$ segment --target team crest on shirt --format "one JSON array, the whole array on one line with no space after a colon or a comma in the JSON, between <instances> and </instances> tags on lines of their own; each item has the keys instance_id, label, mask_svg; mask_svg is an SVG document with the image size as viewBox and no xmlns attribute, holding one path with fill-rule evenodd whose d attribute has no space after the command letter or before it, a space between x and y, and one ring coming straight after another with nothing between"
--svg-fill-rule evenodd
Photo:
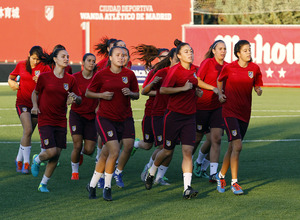
<instances>
[{"instance_id":1,"label":"team crest on shirt","mask_svg":"<svg viewBox=\"0 0 300 220\"><path fill-rule=\"evenodd\" d=\"M68 83L64 83L64 85L63 85L65 90L68 91L69 89L69 84Z\"/></svg>"},{"instance_id":2,"label":"team crest on shirt","mask_svg":"<svg viewBox=\"0 0 300 220\"><path fill-rule=\"evenodd\" d=\"M40 70L36 70L35 72L35 76L39 76L40 72Z\"/></svg>"},{"instance_id":3,"label":"team crest on shirt","mask_svg":"<svg viewBox=\"0 0 300 220\"><path fill-rule=\"evenodd\" d=\"M157 139L160 143L162 140L162 136L160 134L158 137L157 135Z\"/></svg>"},{"instance_id":4,"label":"team crest on shirt","mask_svg":"<svg viewBox=\"0 0 300 220\"><path fill-rule=\"evenodd\" d=\"M248 71L248 75L252 80L253 76L253 71Z\"/></svg>"},{"instance_id":5,"label":"team crest on shirt","mask_svg":"<svg viewBox=\"0 0 300 220\"><path fill-rule=\"evenodd\" d=\"M44 142L45 145L48 145L49 143L49 139L45 139Z\"/></svg>"},{"instance_id":6,"label":"team crest on shirt","mask_svg":"<svg viewBox=\"0 0 300 220\"><path fill-rule=\"evenodd\" d=\"M54 15L54 6L45 6L45 18L49 21L51 21L53 19Z\"/></svg>"},{"instance_id":7,"label":"team crest on shirt","mask_svg":"<svg viewBox=\"0 0 300 220\"><path fill-rule=\"evenodd\" d=\"M237 134L237 130L233 130L231 131L233 136L236 136Z\"/></svg>"},{"instance_id":8,"label":"team crest on shirt","mask_svg":"<svg viewBox=\"0 0 300 220\"><path fill-rule=\"evenodd\" d=\"M197 130L200 130L198 131L202 130L202 125L197 125Z\"/></svg>"},{"instance_id":9,"label":"team crest on shirt","mask_svg":"<svg viewBox=\"0 0 300 220\"><path fill-rule=\"evenodd\" d=\"M149 140L149 134L145 134L145 139L148 140Z\"/></svg>"},{"instance_id":10,"label":"team crest on shirt","mask_svg":"<svg viewBox=\"0 0 300 220\"><path fill-rule=\"evenodd\" d=\"M27 112L27 107L22 107L22 111L25 112Z\"/></svg>"},{"instance_id":11,"label":"team crest on shirt","mask_svg":"<svg viewBox=\"0 0 300 220\"><path fill-rule=\"evenodd\" d=\"M122 77L122 79L123 83L127 84L128 82L128 77Z\"/></svg>"},{"instance_id":12,"label":"team crest on shirt","mask_svg":"<svg viewBox=\"0 0 300 220\"><path fill-rule=\"evenodd\" d=\"M113 131L111 130L107 132L108 136L111 137L113 136Z\"/></svg>"},{"instance_id":13,"label":"team crest on shirt","mask_svg":"<svg viewBox=\"0 0 300 220\"><path fill-rule=\"evenodd\" d=\"M75 125L73 126L72 127L72 131L76 131L76 125Z\"/></svg>"},{"instance_id":14,"label":"team crest on shirt","mask_svg":"<svg viewBox=\"0 0 300 220\"><path fill-rule=\"evenodd\" d=\"M166 144L169 148L171 145L171 141L167 140L166 139Z\"/></svg>"}]
</instances>

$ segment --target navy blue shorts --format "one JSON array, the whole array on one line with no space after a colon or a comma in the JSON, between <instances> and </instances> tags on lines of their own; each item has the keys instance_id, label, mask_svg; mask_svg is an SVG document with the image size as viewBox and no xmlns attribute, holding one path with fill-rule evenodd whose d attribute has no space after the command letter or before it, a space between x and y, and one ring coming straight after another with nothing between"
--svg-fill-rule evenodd
<instances>
[{"instance_id":1,"label":"navy blue shorts","mask_svg":"<svg viewBox=\"0 0 300 220\"><path fill-rule=\"evenodd\" d=\"M236 118L230 117L226 117L225 119L224 117L225 127L226 133L228 137L228 142L232 142L230 141L235 140L239 139L243 140L243 139L245 135L249 124Z\"/></svg>"},{"instance_id":2,"label":"navy blue shorts","mask_svg":"<svg viewBox=\"0 0 300 220\"><path fill-rule=\"evenodd\" d=\"M67 128L55 126L42 126L38 128L41 140L41 144L43 149L49 149L55 147L59 148L66 149L66 140Z\"/></svg>"},{"instance_id":3,"label":"navy blue shorts","mask_svg":"<svg viewBox=\"0 0 300 220\"><path fill-rule=\"evenodd\" d=\"M143 138L144 142L149 143L153 143L154 141L154 137L152 127L152 120L151 116L144 116L142 123Z\"/></svg>"},{"instance_id":4,"label":"navy blue shorts","mask_svg":"<svg viewBox=\"0 0 300 220\"><path fill-rule=\"evenodd\" d=\"M95 119L89 120L81 116L77 113L71 110L70 109L69 118L69 124L71 135L82 135L84 140L86 140L97 141L97 132L95 124Z\"/></svg>"},{"instance_id":5,"label":"navy blue shorts","mask_svg":"<svg viewBox=\"0 0 300 220\"><path fill-rule=\"evenodd\" d=\"M195 144L196 128L196 118L195 114L189 115L185 115L183 114L170 111L167 111L164 117L163 143L165 149L170 150L174 149L179 138L180 140L182 145L189 145L194 146Z\"/></svg>"},{"instance_id":6,"label":"navy blue shorts","mask_svg":"<svg viewBox=\"0 0 300 220\"><path fill-rule=\"evenodd\" d=\"M134 119L131 117L129 117L125 119L124 126L125 128L123 134L122 139L135 139L135 134Z\"/></svg>"},{"instance_id":7,"label":"navy blue shorts","mask_svg":"<svg viewBox=\"0 0 300 220\"><path fill-rule=\"evenodd\" d=\"M152 116L152 126L154 137L155 142L155 146L158 146L163 145L163 130L164 120L164 116Z\"/></svg>"},{"instance_id":8,"label":"navy blue shorts","mask_svg":"<svg viewBox=\"0 0 300 220\"><path fill-rule=\"evenodd\" d=\"M203 133L205 134L210 132L210 128L220 128L224 129L224 121L222 117L222 108L217 108L219 109L209 110L197 110L196 117L196 131L199 133Z\"/></svg>"},{"instance_id":9,"label":"navy blue shorts","mask_svg":"<svg viewBox=\"0 0 300 220\"><path fill-rule=\"evenodd\" d=\"M98 133L101 137L103 144L104 144L109 141L116 140L120 141L122 138L124 130L124 126L125 122L124 121L120 122L113 121L106 118L100 117L101 116L96 116L96 128Z\"/></svg>"}]
</instances>

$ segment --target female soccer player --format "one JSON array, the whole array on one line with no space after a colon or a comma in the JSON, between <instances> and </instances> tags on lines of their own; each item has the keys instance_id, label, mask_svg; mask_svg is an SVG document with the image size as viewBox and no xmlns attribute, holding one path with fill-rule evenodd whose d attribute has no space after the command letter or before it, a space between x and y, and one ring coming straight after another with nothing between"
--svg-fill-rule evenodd
<instances>
[{"instance_id":1,"label":"female soccer player","mask_svg":"<svg viewBox=\"0 0 300 220\"><path fill-rule=\"evenodd\" d=\"M134 147L132 153L133 156L137 149L140 148L145 150L149 150L152 148L154 141L154 137L152 127L151 119L151 115L152 107L155 95L156 95L156 91L152 91L147 94L149 97L145 104L145 108L144 115L142 122L143 140L138 140L134 143ZM140 60L144 63L145 70L148 71L152 68L152 62L158 57L159 62L166 58L169 52L169 50L165 48L157 48L152 45L148 45L142 44L135 47L134 55L138 55ZM149 83L152 78L154 74L154 70L151 70L148 74L143 84L143 88ZM152 157L151 157L149 162L151 167L153 162ZM144 171L143 171L141 176L143 176Z\"/></svg>"},{"instance_id":2,"label":"female soccer player","mask_svg":"<svg viewBox=\"0 0 300 220\"><path fill-rule=\"evenodd\" d=\"M177 46L176 53L180 61L180 63L172 67L168 72L168 74L160 89L160 93L170 95L166 114L164 119L163 138L163 143L164 147L157 155L153 164L149 170L145 182L145 186L148 190L152 188L153 181L157 168L161 165L163 161L173 153L178 138L180 138L182 145L182 152L183 156L182 167L184 183L184 189L183 198L191 198L196 196L199 193L191 187L192 171L192 156L195 140L196 127L195 123L196 103L197 99L196 92L196 88L198 84L198 81L196 77L196 67L192 64L193 60L193 50L188 43L181 43Z\"/></svg>"},{"instance_id":3,"label":"female soccer player","mask_svg":"<svg viewBox=\"0 0 300 220\"><path fill-rule=\"evenodd\" d=\"M262 92L261 86L263 85L261 72L259 66L251 61L251 50L250 43L245 40L239 40L234 47L234 53L238 60L224 66L219 76L217 84L220 92L219 97L220 102L223 103L222 108L222 115L224 119L226 132L228 137L229 146L227 151L224 156L222 167L219 173L216 174L217 185L217 189L220 193L224 193L226 184L225 177L230 165L232 178L231 183L231 189L236 196L244 193L238 182L238 176L239 156L242 149L242 141L246 133L251 115L252 93L253 86L258 96L261 96Z\"/></svg>"},{"instance_id":4,"label":"female soccer player","mask_svg":"<svg viewBox=\"0 0 300 220\"><path fill-rule=\"evenodd\" d=\"M153 162L157 154L163 147L163 119L168 103L169 95L160 94L159 90L163 82L166 77L169 68L175 65L179 62L176 53L176 48L173 48L169 53L167 57L155 65L153 69L154 69L155 74L152 78L150 82L143 88L142 93L143 95L147 95L151 91L156 91L156 95L153 102L151 115L152 121L152 127L154 136L155 144L157 148L153 153L151 158ZM168 159L164 160L158 169L158 172L155 179L154 184L167 185L171 185L165 181L164 177L172 158L172 154ZM148 170L152 165L152 164L147 163L141 176L141 177L144 182Z\"/></svg>"},{"instance_id":5,"label":"female soccer player","mask_svg":"<svg viewBox=\"0 0 300 220\"><path fill-rule=\"evenodd\" d=\"M96 118L95 110L98 104L98 99L90 99L83 96L81 105L72 104L69 116L69 124L73 142L73 150L71 156L72 177L70 178L73 180L79 180L79 174L78 170L80 165L80 157L84 157L81 153L88 155L91 155L95 149L97 138L97 133L95 125L95 116ZM83 57L83 70L72 75L75 77L79 89L81 94L85 94L87 87L92 80L94 75L95 65L96 58L94 54L86 53ZM82 144L84 139L84 145Z\"/></svg>"},{"instance_id":6,"label":"female soccer player","mask_svg":"<svg viewBox=\"0 0 300 220\"><path fill-rule=\"evenodd\" d=\"M204 135L206 135L206 140L199 151L197 161L195 159L193 173L198 177L204 177L209 178L206 174L206 169L209 164L209 161L205 159L207 153L210 152L210 172L209 181L215 183L214 176L217 172L218 164L220 153L221 142L224 126L221 104L218 99L218 96L213 91L207 90L203 90L203 96L197 100L196 127L196 136L195 151ZM226 53L226 46L223 40L216 40L210 47L205 56L205 60L201 64L198 70L197 75L202 81L215 87L217 87L217 79L223 66L227 64L224 60Z\"/></svg>"},{"instance_id":7,"label":"female soccer player","mask_svg":"<svg viewBox=\"0 0 300 220\"><path fill-rule=\"evenodd\" d=\"M37 124L38 120L36 116L31 114L32 104L31 95L36 85L37 80L40 73L49 71L50 67L39 62L45 55L41 47L39 46L34 46L30 49L28 58L26 61L22 61L17 64L15 69L11 72L8 78L8 82L10 87L14 90L18 90L17 94L16 105L16 109L22 125L23 129L23 135L20 142L20 145L16 160L16 171L21 172L25 174L29 173L30 169L31 136ZM20 85L15 80L17 76L20 76Z\"/></svg>"},{"instance_id":8,"label":"female soccer player","mask_svg":"<svg viewBox=\"0 0 300 220\"><path fill-rule=\"evenodd\" d=\"M120 47L113 47L109 53L109 59L111 63L108 67L97 73L94 77L86 92L86 97L91 98L101 99L96 118L97 120L96 126L97 130L100 135L102 140L105 145L102 150L100 157L96 165L94 174L90 182L87 186L87 190L89 191L89 199L96 199L96 186L98 181L105 171L105 183L103 191L103 199L107 201L112 201L111 190L111 181L120 149L120 141L124 132L124 122L127 116L125 113L127 112L130 105L130 99L138 99L139 97L137 80L135 74L130 70L126 68L123 68L124 62L124 49Z\"/></svg>"},{"instance_id":9,"label":"female soccer player","mask_svg":"<svg viewBox=\"0 0 300 220\"><path fill-rule=\"evenodd\" d=\"M113 44L118 40L113 38L110 39L106 37L103 37L101 40L101 42L99 44L95 45L95 49L97 52L98 50L97 55L104 57L103 58L100 62L98 62L96 66L97 66L97 71L99 71L103 69L107 66L107 63L109 59L109 57L108 55L110 50L113 46Z\"/></svg>"},{"instance_id":10,"label":"female soccer player","mask_svg":"<svg viewBox=\"0 0 300 220\"><path fill-rule=\"evenodd\" d=\"M66 119L67 104L75 103L80 105L81 101L80 93L76 84L75 78L71 75L64 73L64 69L68 66L69 60L69 56L66 50L62 49L57 49L46 59L41 61L49 65L55 64L54 69L40 75L35 89L32 94L32 99L33 107L31 111L32 114L38 115L38 125L42 147L47 150L42 152L38 155L36 153L33 157L31 173L34 177L38 176L40 164L43 161L48 161L42 180L38 188L39 191L44 192L49 192L47 184L55 169L62 149L66 149L67 118Z\"/></svg>"}]
</instances>

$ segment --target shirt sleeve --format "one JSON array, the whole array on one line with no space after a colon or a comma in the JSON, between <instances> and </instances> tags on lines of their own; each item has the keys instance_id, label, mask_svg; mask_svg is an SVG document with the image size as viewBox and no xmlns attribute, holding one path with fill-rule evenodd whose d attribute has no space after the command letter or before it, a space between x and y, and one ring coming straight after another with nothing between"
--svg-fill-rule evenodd
<instances>
[{"instance_id":1,"label":"shirt sleeve","mask_svg":"<svg viewBox=\"0 0 300 220\"><path fill-rule=\"evenodd\" d=\"M71 91L72 92L73 92L78 96L82 96L82 95L80 91L76 80L74 79L76 78L72 76L72 82L71 86L72 84Z\"/></svg>"},{"instance_id":2,"label":"shirt sleeve","mask_svg":"<svg viewBox=\"0 0 300 220\"><path fill-rule=\"evenodd\" d=\"M131 72L130 83L130 90L133 92L139 92L139 88L137 79L134 73L135 72Z\"/></svg>"},{"instance_id":3,"label":"shirt sleeve","mask_svg":"<svg viewBox=\"0 0 300 220\"><path fill-rule=\"evenodd\" d=\"M18 63L15 68L10 74L10 75L17 76L20 74L20 69L21 65L22 64Z\"/></svg>"},{"instance_id":4,"label":"shirt sleeve","mask_svg":"<svg viewBox=\"0 0 300 220\"><path fill-rule=\"evenodd\" d=\"M173 69L170 69L168 72L168 73L166 77L161 86L162 87L174 87L176 83L177 80L175 72L177 72Z\"/></svg>"},{"instance_id":5,"label":"shirt sleeve","mask_svg":"<svg viewBox=\"0 0 300 220\"><path fill-rule=\"evenodd\" d=\"M148 74L143 84L142 88L144 88L147 84L148 86L148 84L151 80L152 79L154 70L151 70Z\"/></svg>"},{"instance_id":6,"label":"shirt sleeve","mask_svg":"<svg viewBox=\"0 0 300 220\"><path fill-rule=\"evenodd\" d=\"M87 89L93 92L97 92L100 91L101 83L101 75L99 73L99 72L95 74L92 80L88 86Z\"/></svg>"},{"instance_id":7,"label":"shirt sleeve","mask_svg":"<svg viewBox=\"0 0 300 220\"><path fill-rule=\"evenodd\" d=\"M224 66L222 69L222 70L218 78L218 80L219 82L224 81L226 81L228 77L228 72L229 72L228 68L229 70L228 66Z\"/></svg>"},{"instance_id":8,"label":"shirt sleeve","mask_svg":"<svg viewBox=\"0 0 300 220\"><path fill-rule=\"evenodd\" d=\"M44 78L45 80L44 74L41 74L38 79L35 89L38 93L41 93L43 89L44 85Z\"/></svg>"},{"instance_id":9,"label":"shirt sleeve","mask_svg":"<svg viewBox=\"0 0 300 220\"><path fill-rule=\"evenodd\" d=\"M198 77L202 80L204 80L205 77L208 71L209 63L207 58L206 60L205 60L201 63L199 69L198 67L197 76Z\"/></svg>"},{"instance_id":10,"label":"shirt sleeve","mask_svg":"<svg viewBox=\"0 0 300 220\"><path fill-rule=\"evenodd\" d=\"M262 75L259 67L258 65L258 70L256 72L254 80L254 86L263 86Z\"/></svg>"}]
</instances>

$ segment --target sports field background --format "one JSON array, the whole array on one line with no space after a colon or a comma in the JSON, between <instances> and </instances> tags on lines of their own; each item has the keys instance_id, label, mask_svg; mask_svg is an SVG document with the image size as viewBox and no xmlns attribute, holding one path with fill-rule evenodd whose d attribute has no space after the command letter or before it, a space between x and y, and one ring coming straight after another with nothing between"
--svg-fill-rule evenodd
<instances>
[{"instance_id":1,"label":"sports field background","mask_svg":"<svg viewBox=\"0 0 300 220\"><path fill-rule=\"evenodd\" d=\"M112 179L112 190L113 202L107 202L102 199L102 190L97 190L98 200L89 200L85 187L93 174L95 163L95 154L91 157L85 156L84 161L79 170L80 181L70 181L71 174L70 157L72 149L71 137L68 132L68 148L61 153L60 164L48 184L50 193L41 193L36 190L41 180L44 168L41 168L39 176L35 178L31 175L16 174L14 161L16 156L22 134L22 128L15 109L16 92L11 91L8 86L0 86L0 202L0 219L299 219L300 213L300 152L300 88L263 88L263 94L260 98L253 94L253 110L249 128L245 138L240 159L239 182L245 193L241 196L235 196L230 190L230 172L226 175L227 184L225 193L221 194L216 191L216 185L210 183L205 179L193 177L192 186L199 191L198 197L191 200L182 200L183 183L182 179L181 164L182 155L180 146L176 147L174 157L166 174L171 184L170 186L154 186L150 191L146 190L140 179L140 174L148 160L153 150L148 151L138 150L134 156L130 159L124 171L124 178L125 188L118 189ZM141 139L141 123L146 97L141 96L140 100L132 102L137 137ZM32 155L40 151L38 129L33 134ZM226 134L222 140L221 162L227 147Z\"/></svg>"}]
</instances>

